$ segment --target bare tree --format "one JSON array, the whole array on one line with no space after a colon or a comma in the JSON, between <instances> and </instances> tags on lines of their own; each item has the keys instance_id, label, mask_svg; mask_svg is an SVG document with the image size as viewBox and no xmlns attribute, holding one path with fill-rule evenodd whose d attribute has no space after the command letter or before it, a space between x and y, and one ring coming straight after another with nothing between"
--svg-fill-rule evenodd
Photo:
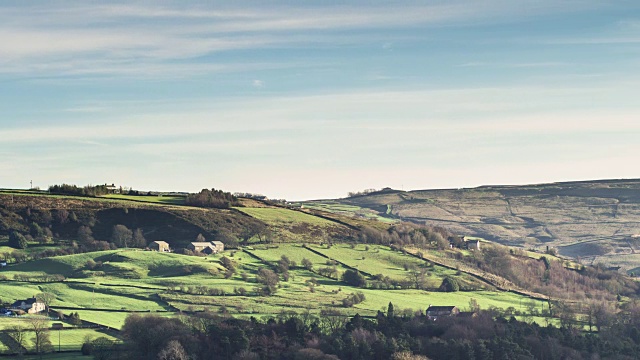
<instances>
[{"instance_id":1,"label":"bare tree","mask_svg":"<svg viewBox=\"0 0 640 360\"><path fill-rule=\"evenodd\" d=\"M131 230L129 230L126 226L122 225L114 225L112 232L111 241L120 248L124 248L128 247L131 243L133 238L133 234Z\"/></svg>"},{"instance_id":2,"label":"bare tree","mask_svg":"<svg viewBox=\"0 0 640 360\"><path fill-rule=\"evenodd\" d=\"M30 317L27 321L29 325L30 330L32 330L34 334L33 340L34 346L34 353L40 354L49 351L53 349L50 339L48 324L47 319L39 317Z\"/></svg>"},{"instance_id":3,"label":"bare tree","mask_svg":"<svg viewBox=\"0 0 640 360\"><path fill-rule=\"evenodd\" d=\"M346 324L347 318L344 313L337 310L329 309L322 309L320 315L320 328L327 334L332 334L336 332L340 329Z\"/></svg>"},{"instance_id":4,"label":"bare tree","mask_svg":"<svg viewBox=\"0 0 640 360\"><path fill-rule=\"evenodd\" d=\"M426 269L417 267L412 267L409 274L407 275L408 281L410 281L416 289L422 289L424 286L426 273Z\"/></svg>"},{"instance_id":5,"label":"bare tree","mask_svg":"<svg viewBox=\"0 0 640 360\"><path fill-rule=\"evenodd\" d=\"M185 360L190 359L184 348L179 341L175 340L170 340L167 344L158 354L158 360Z\"/></svg>"},{"instance_id":6,"label":"bare tree","mask_svg":"<svg viewBox=\"0 0 640 360\"><path fill-rule=\"evenodd\" d=\"M26 335L26 328L21 325L15 325L8 328L7 333L13 341L7 344L11 352L19 355L20 357L25 351Z\"/></svg>"}]
</instances>

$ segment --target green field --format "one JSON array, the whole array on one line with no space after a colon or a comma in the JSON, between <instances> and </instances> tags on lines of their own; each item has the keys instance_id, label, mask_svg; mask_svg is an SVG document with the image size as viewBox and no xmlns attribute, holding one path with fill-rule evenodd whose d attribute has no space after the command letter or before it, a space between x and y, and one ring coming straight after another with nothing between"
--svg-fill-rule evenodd
<instances>
[{"instance_id":1,"label":"green field","mask_svg":"<svg viewBox=\"0 0 640 360\"><path fill-rule=\"evenodd\" d=\"M301 204L307 209L313 209L347 216L358 217L365 219L378 221L391 224L396 222L399 220L383 216L378 212L371 209L361 207L353 205L350 205L333 202L322 202L315 201L311 202L306 202Z\"/></svg>"},{"instance_id":2,"label":"green field","mask_svg":"<svg viewBox=\"0 0 640 360\"><path fill-rule=\"evenodd\" d=\"M327 259L306 249L302 245L294 244L277 244L279 245L267 246L255 246L250 252L267 261L275 263L280 260L283 255L287 256L290 260L296 262L299 266L304 258L308 259L315 265L313 266L325 265Z\"/></svg>"},{"instance_id":3,"label":"green field","mask_svg":"<svg viewBox=\"0 0 640 360\"><path fill-rule=\"evenodd\" d=\"M92 310L79 310L73 312L77 312L82 320L105 326L109 328L116 329L120 329L124 324L126 318L132 313L126 312L96 311ZM176 316L176 313L153 313L154 315L159 316ZM144 315L145 313L139 313Z\"/></svg>"},{"instance_id":4,"label":"green field","mask_svg":"<svg viewBox=\"0 0 640 360\"><path fill-rule=\"evenodd\" d=\"M85 338L95 339L99 337L104 337L113 341L119 341L117 338L110 334L94 329L73 329L69 330L50 330L49 334L51 342L56 352L59 348L62 351L79 351L81 348ZM28 333L27 337L26 348L30 350L34 346L32 333Z\"/></svg>"},{"instance_id":5,"label":"green field","mask_svg":"<svg viewBox=\"0 0 640 360\"><path fill-rule=\"evenodd\" d=\"M240 207L236 209L259 220L263 221L270 224L281 224L304 223L319 226L336 226L334 222L315 216L307 214L303 212L282 208L270 208L266 207L256 208L246 208Z\"/></svg>"},{"instance_id":6,"label":"green field","mask_svg":"<svg viewBox=\"0 0 640 360\"><path fill-rule=\"evenodd\" d=\"M37 273L60 274L68 277L77 276L79 270L83 269L89 260L103 263L104 268L95 269L115 277L128 277L141 278L149 276L165 276L180 275L185 272L185 266L191 267L191 272L217 272L222 267L199 257L191 257L170 253L160 253L151 251L129 250L111 250L104 251L55 257L40 260L36 262L27 262L8 267L1 272L8 276L20 273ZM91 275L90 272L84 275Z\"/></svg>"},{"instance_id":7,"label":"green field","mask_svg":"<svg viewBox=\"0 0 640 360\"><path fill-rule=\"evenodd\" d=\"M151 195L147 196L145 195L143 196L129 195L111 194L109 195L100 196L102 198L120 200L125 200L145 202L162 204L171 205L184 205L186 197L182 196L176 196L162 195L153 196Z\"/></svg>"},{"instance_id":8,"label":"green field","mask_svg":"<svg viewBox=\"0 0 640 360\"><path fill-rule=\"evenodd\" d=\"M31 316L12 317L0 316L0 330L5 330L13 326L19 326L28 327L29 323L29 319ZM59 321L48 320L47 318L47 322L49 326L53 323ZM42 316L37 316L40 317Z\"/></svg>"},{"instance_id":9,"label":"green field","mask_svg":"<svg viewBox=\"0 0 640 360\"><path fill-rule=\"evenodd\" d=\"M405 255L399 252L391 250L387 247L374 245L370 246L360 244L353 246L345 244L340 244L329 247L314 245L310 245L313 249L333 259L335 259L349 266L373 275L382 274L398 280L407 278L407 271L403 269L405 264L410 267L422 266L425 262L410 255Z\"/></svg>"},{"instance_id":10,"label":"green field","mask_svg":"<svg viewBox=\"0 0 640 360\"><path fill-rule=\"evenodd\" d=\"M241 316L274 316L285 310L319 312L323 309L337 309L349 314L373 315L390 302L402 309L423 310L431 304L467 306L471 298L475 298L481 307L516 308L529 298L505 292L471 291L448 293L410 289L395 285L393 289L353 288L338 279L347 268L337 265L338 278L329 278L319 274L317 270L327 266L327 257L374 275L381 274L401 283L407 279L411 266L427 269L427 288L436 290L445 275L455 277L463 284L476 289L482 288L465 274L444 268L384 246L339 244L331 246L309 245L311 249L325 255L319 255L301 245L290 244L248 246L245 251L227 251L221 254L204 257L131 250L106 251L49 258L11 266L4 273L10 275L43 272L50 274L60 273L68 277L65 282L35 284L10 281L0 282L0 298L4 303L26 298L43 291L56 294L51 308L58 306L76 307L82 319L114 328L121 328L128 313L99 311L92 309L107 309L148 312L171 316L173 307L185 311L206 309L213 312L224 311ZM281 281L275 294L271 296L260 296L256 275L260 268L273 267L284 254L298 266L289 270L289 281ZM343 300L355 292L362 292L367 299L351 308L343 308ZM227 256L235 265L236 273L225 279L225 270L220 263L221 256ZM94 273L84 268L89 259L104 263ZM300 267L304 257L313 263L313 272ZM63 310L68 313L76 310Z\"/></svg>"}]
</instances>

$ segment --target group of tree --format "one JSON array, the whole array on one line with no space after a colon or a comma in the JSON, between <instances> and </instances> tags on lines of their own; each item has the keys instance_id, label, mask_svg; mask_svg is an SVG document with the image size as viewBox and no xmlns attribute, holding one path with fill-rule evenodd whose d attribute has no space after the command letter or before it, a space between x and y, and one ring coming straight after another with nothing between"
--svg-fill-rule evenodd
<instances>
[{"instance_id":1,"label":"group of tree","mask_svg":"<svg viewBox=\"0 0 640 360\"><path fill-rule=\"evenodd\" d=\"M112 243L119 248L143 248L147 246L147 242L143 234L142 230L138 228L133 231L129 229L123 225L119 224L113 226L111 238L111 243Z\"/></svg>"},{"instance_id":2,"label":"group of tree","mask_svg":"<svg viewBox=\"0 0 640 360\"><path fill-rule=\"evenodd\" d=\"M640 296L640 284L629 277L607 269L600 265L575 268L567 268L562 260L555 258L544 256L539 259L530 258L520 251L496 244L486 244L481 251L471 252L471 256L464 256L457 252L452 253L458 261L483 272L497 275L513 283L521 288L548 295L554 298L581 300L586 298L616 301L617 295L630 296Z\"/></svg>"},{"instance_id":3,"label":"group of tree","mask_svg":"<svg viewBox=\"0 0 640 360\"><path fill-rule=\"evenodd\" d=\"M348 192L347 197L352 197L368 195L377 192L381 191L383 190L378 190L374 188L368 188L370 189L366 189L359 191L352 191Z\"/></svg>"},{"instance_id":4,"label":"group of tree","mask_svg":"<svg viewBox=\"0 0 640 360\"><path fill-rule=\"evenodd\" d=\"M381 230L368 226L363 226L357 234L357 241L361 243L366 243L386 245L403 246L414 246L424 248L432 248L445 249L449 248L451 243L462 240L442 227L422 225L403 222L392 226L385 230Z\"/></svg>"},{"instance_id":5,"label":"group of tree","mask_svg":"<svg viewBox=\"0 0 640 360\"><path fill-rule=\"evenodd\" d=\"M58 184L49 186L49 193L54 194L64 195L79 196L92 196L92 197L105 195L109 193L109 191L106 184L93 186L94 185L88 185L84 187L79 187L75 185L67 184L56 185Z\"/></svg>"},{"instance_id":6,"label":"group of tree","mask_svg":"<svg viewBox=\"0 0 640 360\"><path fill-rule=\"evenodd\" d=\"M53 347L50 339L49 328L49 320L43 317L29 317L21 324L12 325L6 330L6 334L11 340L7 344L11 352L20 356L27 351L37 354L40 354L52 351Z\"/></svg>"},{"instance_id":7,"label":"group of tree","mask_svg":"<svg viewBox=\"0 0 640 360\"><path fill-rule=\"evenodd\" d=\"M205 189L202 190L198 193L187 195L185 202L187 205L200 207L213 208L227 208L239 205L237 197L228 192L225 192L221 190L212 189L211 190Z\"/></svg>"},{"instance_id":8,"label":"group of tree","mask_svg":"<svg viewBox=\"0 0 640 360\"><path fill-rule=\"evenodd\" d=\"M238 319L214 314L206 311L185 316L181 319L156 316L129 315L121 332L125 342L123 358L152 359L210 359L214 358L237 359L348 359L352 360L369 359L491 359L634 359L640 357L640 317L627 312L618 314L612 313L602 317L598 333L578 331L575 326L567 323L559 327L541 326L534 322L522 322L494 310L476 310L476 317L445 317L432 322L421 312L410 315L390 304L385 312L379 311L375 318L364 318L358 315L348 318L338 310L325 310L319 315L308 313L299 314L284 312L279 316L267 319Z\"/></svg>"}]
</instances>

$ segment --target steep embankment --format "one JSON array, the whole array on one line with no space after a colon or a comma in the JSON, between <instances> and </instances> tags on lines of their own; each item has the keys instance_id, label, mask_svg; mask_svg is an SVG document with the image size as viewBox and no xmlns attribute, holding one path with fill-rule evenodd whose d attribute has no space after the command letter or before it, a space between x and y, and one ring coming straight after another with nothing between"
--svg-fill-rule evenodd
<instances>
[{"instance_id":1,"label":"steep embankment","mask_svg":"<svg viewBox=\"0 0 640 360\"><path fill-rule=\"evenodd\" d=\"M640 180L606 180L519 186L486 186L468 189L425 190L405 192L399 191L386 191L330 201L337 206L348 206L375 211L378 215L445 227L455 233L478 236L506 244L537 248L556 247L562 255L582 258L590 261L618 265L631 269L640 265L640 240L637 236L640 232ZM310 202L310 205L326 202L326 201Z\"/></svg>"}]
</instances>

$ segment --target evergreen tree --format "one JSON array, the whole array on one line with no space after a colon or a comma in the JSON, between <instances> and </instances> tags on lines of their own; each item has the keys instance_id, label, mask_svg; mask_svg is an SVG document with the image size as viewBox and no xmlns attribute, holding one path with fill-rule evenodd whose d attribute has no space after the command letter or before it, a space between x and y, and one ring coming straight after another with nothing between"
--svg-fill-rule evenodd
<instances>
[{"instance_id":1,"label":"evergreen tree","mask_svg":"<svg viewBox=\"0 0 640 360\"><path fill-rule=\"evenodd\" d=\"M28 245L27 241L24 235L16 231L12 231L9 236L9 240L8 245L16 249L25 249L29 246Z\"/></svg>"}]
</instances>

